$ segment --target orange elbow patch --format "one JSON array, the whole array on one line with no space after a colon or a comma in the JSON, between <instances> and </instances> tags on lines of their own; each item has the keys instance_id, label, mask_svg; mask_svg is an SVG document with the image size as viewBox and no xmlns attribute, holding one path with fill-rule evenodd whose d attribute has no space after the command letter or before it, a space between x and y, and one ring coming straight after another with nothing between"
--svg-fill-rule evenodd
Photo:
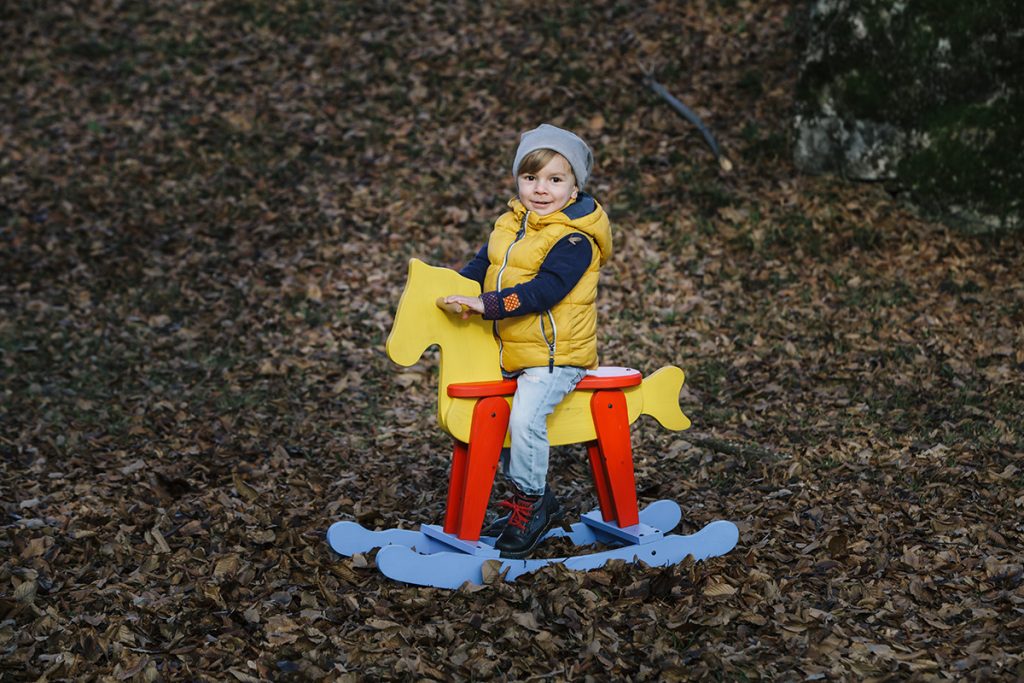
<instances>
[{"instance_id":1,"label":"orange elbow patch","mask_svg":"<svg viewBox=\"0 0 1024 683\"><path fill-rule=\"evenodd\" d=\"M502 303L505 312L512 312L518 309L521 304L517 294L514 293L503 298Z\"/></svg>"}]
</instances>

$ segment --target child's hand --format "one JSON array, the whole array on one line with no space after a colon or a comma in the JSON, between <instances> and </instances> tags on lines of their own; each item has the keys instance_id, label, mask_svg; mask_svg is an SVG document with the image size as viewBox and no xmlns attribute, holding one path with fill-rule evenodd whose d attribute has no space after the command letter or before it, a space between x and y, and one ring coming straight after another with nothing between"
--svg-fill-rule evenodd
<instances>
[{"instance_id":1,"label":"child's hand","mask_svg":"<svg viewBox=\"0 0 1024 683\"><path fill-rule=\"evenodd\" d=\"M481 297L471 297L460 295L450 295L445 297L437 299L436 304L441 309L454 314L459 314L463 320L468 319L472 313L481 314L485 311Z\"/></svg>"}]
</instances>

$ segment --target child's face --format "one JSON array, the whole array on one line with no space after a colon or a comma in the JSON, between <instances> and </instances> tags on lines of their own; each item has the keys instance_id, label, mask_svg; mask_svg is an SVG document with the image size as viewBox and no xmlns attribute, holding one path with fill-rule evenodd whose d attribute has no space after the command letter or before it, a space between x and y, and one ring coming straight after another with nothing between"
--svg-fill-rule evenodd
<instances>
[{"instance_id":1,"label":"child's face","mask_svg":"<svg viewBox=\"0 0 1024 683\"><path fill-rule=\"evenodd\" d=\"M574 174L568 161L561 155L556 154L541 170L533 174L520 173L517 178L519 199L528 210L542 216L550 214L560 210L576 197L577 191Z\"/></svg>"}]
</instances>

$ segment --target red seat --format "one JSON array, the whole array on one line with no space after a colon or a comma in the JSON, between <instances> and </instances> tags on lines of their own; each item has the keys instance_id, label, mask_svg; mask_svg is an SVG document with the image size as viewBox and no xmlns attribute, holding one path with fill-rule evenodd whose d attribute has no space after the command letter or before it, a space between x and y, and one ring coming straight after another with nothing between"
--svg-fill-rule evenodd
<instances>
[{"instance_id":1,"label":"red seat","mask_svg":"<svg viewBox=\"0 0 1024 683\"><path fill-rule=\"evenodd\" d=\"M508 425L510 409L505 397L515 393L517 382L515 378L496 381L450 384L446 391L451 398L480 398L474 408L469 445L455 441L447 504L444 531L467 541L478 541ZM591 406L597 439L586 444L597 497L604 521L616 523L621 529L639 523L627 404L623 389L642 384L640 371L619 367L602 367L588 373L576 386L575 391L592 391Z\"/></svg>"},{"instance_id":2,"label":"red seat","mask_svg":"<svg viewBox=\"0 0 1024 683\"><path fill-rule=\"evenodd\" d=\"M590 371L576 386L576 390L620 389L638 385L642 383L642 376L640 372L630 368L607 366ZM514 394L517 386L517 380L513 378L495 381L450 384L447 389L448 396L455 398L476 398L494 396L505 396Z\"/></svg>"}]
</instances>

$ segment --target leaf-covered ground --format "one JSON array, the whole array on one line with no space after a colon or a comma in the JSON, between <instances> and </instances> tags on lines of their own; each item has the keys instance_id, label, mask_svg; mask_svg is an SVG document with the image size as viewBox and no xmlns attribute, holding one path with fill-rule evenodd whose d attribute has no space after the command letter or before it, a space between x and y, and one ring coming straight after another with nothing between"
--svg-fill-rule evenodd
<instances>
[{"instance_id":1,"label":"leaf-covered ground","mask_svg":"<svg viewBox=\"0 0 1024 683\"><path fill-rule=\"evenodd\" d=\"M434 2L389 3L225 2L40 3L11 0L0 11L0 249L0 678L7 680L526 679L1011 680L1024 677L1024 441L1019 419L1024 410L1024 251L1018 238L969 239L926 220L883 188L798 176L789 162L789 123L802 3L740 0L585 4ZM584 574L550 568L517 581L448 592L393 584L375 572L373 554L342 560L325 545L324 531L336 519L407 528L440 519L449 454L433 415L435 354L408 370L391 365L382 350L409 256L456 267L476 251L511 190L509 163L518 132L546 120L576 129L592 142L598 161L591 189L612 214L618 253L604 274L600 300L603 362L649 369L676 363L688 372L681 405L695 423L689 432L669 433L642 419L633 431L641 499L677 499L688 531L721 517L740 524L740 544L727 557L663 570L620 564ZM640 63L705 118L737 166L724 176L694 130L639 81ZM594 505L582 449L555 451L552 481L570 509Z\"/></svg>"}]
</instances>

